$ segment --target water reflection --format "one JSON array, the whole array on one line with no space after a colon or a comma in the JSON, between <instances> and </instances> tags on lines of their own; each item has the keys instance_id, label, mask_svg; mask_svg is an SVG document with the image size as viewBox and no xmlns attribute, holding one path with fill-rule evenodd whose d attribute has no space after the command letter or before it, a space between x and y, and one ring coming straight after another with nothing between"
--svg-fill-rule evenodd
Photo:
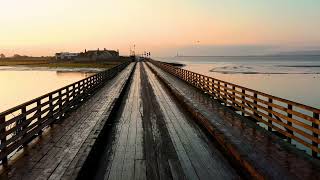
<instances>
[{"instance_id":1,"label":"water reflection","mask_svg":"<svg viewBox=\"0 0 320 180\"><path fill-rule=\"evenodd\" d=\"M0 112L30 100L64 86L85 78L95 73L82 72L62 71L57 71L31 70L23 71L15 69L13 70L8 70L0 71Z\"/></svg>"}]
</instances>

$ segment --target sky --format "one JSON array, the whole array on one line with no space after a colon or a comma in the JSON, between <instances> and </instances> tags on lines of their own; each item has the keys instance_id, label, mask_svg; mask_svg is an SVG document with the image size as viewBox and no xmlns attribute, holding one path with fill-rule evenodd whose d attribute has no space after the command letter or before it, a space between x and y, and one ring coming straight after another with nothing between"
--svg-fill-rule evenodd
<instances>
[{"instance_id":1,"label":"sky","mask_svg":"<svg viewBox=\"0 0 320 180\"><path fill-rule=\"evenodd\" d=\"M15 54L39 56L48 56L60 51L77 52L92 49L103 48L120 50L120 54L125 55L129 53L129 49L135 44L137 53L149 50L153 56L173 56L178 53L184 55L252 55L273 53L283 51L306 50L320 50L320 0L314 0L113 0L0 0L0 52L9 56Z\"/></svg>"}]
</instances>

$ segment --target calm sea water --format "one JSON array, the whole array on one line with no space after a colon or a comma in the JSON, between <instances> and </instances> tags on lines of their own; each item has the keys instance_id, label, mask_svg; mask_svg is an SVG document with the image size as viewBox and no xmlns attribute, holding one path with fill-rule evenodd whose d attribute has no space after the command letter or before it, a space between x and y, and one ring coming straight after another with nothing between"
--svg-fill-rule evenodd
<instances>
[{"instance_id":1,"label":"calm sea water","mask_svg":"<svg viewBox=\"0 0 320 180\"><path fill-rule=\"evenodd\" d=\"M230 82L247 87L273 95L291 100L315 107L320 109L320 56L250 56L248 57L182 57L160 58L154 58L162 61L175 62L186 64L185 69L207 75L212 77Z\"/></svg>"},{"instance_id":2,"label":"calm sea water","mask_svg":"<svg viewBox=\"0 0 320 180\"><path fill-rule=\"evenodd\" d=\"M64 86L85 78L94 73L77 72L67 71L55 71L43 69L16 68L10 67L0 67L0 112L1 112L15 106L33 99L47 93Z\"/></svg>"}]
</instances>

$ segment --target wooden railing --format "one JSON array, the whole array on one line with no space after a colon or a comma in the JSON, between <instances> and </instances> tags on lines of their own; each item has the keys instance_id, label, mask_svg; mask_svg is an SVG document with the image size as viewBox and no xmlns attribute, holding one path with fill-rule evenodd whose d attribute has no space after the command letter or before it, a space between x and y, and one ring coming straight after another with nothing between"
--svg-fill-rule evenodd
<instances>
[{"instance_id":1,"label":"wooden railing","mask_svg":"<svg viewBox=\"0 0 320 180\"><path fill-rule=\"evenodd\" d=\"M310 152L314 157L318 157L320 150L319 146L320 142L319 136L320 132L319 128L320 122L319 117L320 109L315 108L295 102L274 96L261 92L234 84L203 75L179 68L173 66L159 61L150 60L150 62L167 72L187 82L213 97L213 98L218 100L223 104L230 107L244 116L248 116L258 122L263 127L270 131L275 132L285 138L289 143L298 144L306 150Z\"/></svg>"},{"instance_id":2,"label":"wooden railing","mask_svg":"<svg viewBox=\"0 0 320 180\"><path fill-rule=\"evenodd\" d=\"M82 101L100 87L108 80L115 76L126 67L131 62L126 62L112 68L89 77L64 87L39 97L10 109L1 113L0 114L0 157L2 164L6 164L8 156L13 153L19 148L25 145L38 135L41 135L43 129L49 126L57 120L62 119L66 112L73 109Z\"/></svg>"}]
</instances>

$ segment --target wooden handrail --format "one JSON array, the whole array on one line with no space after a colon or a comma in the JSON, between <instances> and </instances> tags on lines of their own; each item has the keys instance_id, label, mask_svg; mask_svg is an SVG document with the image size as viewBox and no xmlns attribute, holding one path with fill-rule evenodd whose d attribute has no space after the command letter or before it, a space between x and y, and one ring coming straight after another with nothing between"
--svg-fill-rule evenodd
<instances>
[{"instance_id":1,"label":"wooden handrail","mask_svg":"<svg viewBox=\"0 0 320 180\"><path fill-rule=\"evenodd\" d=\"M62 118L66 112L75 108L79 102L83 100L110 79L115 76L131 63L129 62L125 62L110 69L101 72L66 86L58 89L29 101L12 108L0 113L0 157L1 163L5 165L7 163L8 155L12 153L27 143L36 136L41 134L42 130L53 123L53 122Z\"/></svg>"},{"instance_id":2,"label":"wooden handrail","mask_svg":"<svg viewBox=\"0 0 320 180\"><path fill-rule=\"evenodd\" d=\"M265 128L270 131L276 131L284 136L289 143L293 143L292 140L299 143L307 149L311 150L311 156L318 157L320 153L320 149L319 147L320 141L319 137L320 131L319 127L320 123L319 117L320 109L316 108L292 101L271 95L248 88L224 81L203 75L190 71L172 66L172 65L158 61L150 60L148 61L150 62L163 70L185 81L218 100L226 106L233 107L234 110L240 112L244 116L249 116L257 121L262 123L266 126Z\"/></svg>"}]
</instances>

